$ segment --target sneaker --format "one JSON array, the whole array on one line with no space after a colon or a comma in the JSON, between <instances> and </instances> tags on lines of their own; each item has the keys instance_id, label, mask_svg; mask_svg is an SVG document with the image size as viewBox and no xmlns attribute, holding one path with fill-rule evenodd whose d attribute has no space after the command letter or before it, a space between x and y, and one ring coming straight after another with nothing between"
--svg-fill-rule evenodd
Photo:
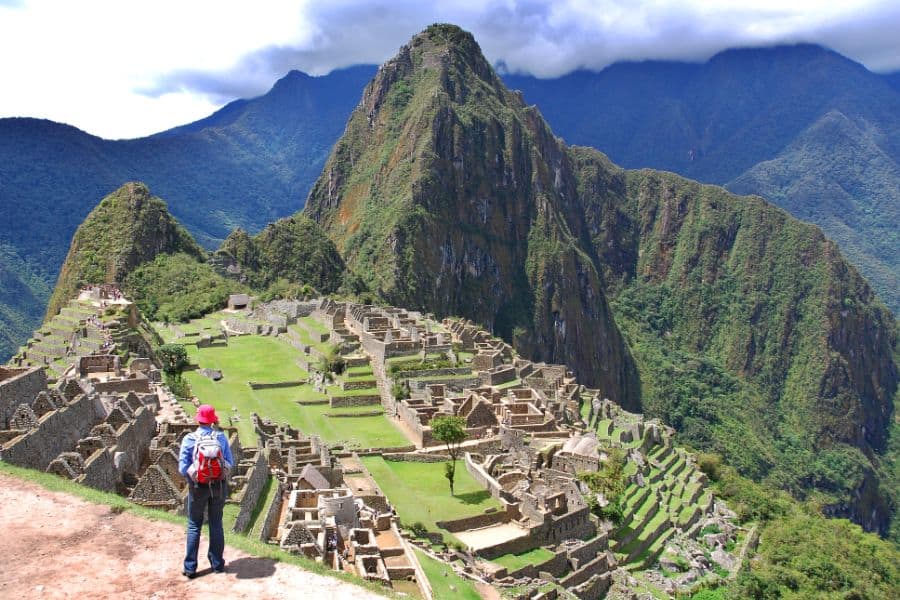
<instances>
[{"instance_id":1,"label":"sneaker","mask_svg":"<svg viewBox=\"0 0 900 600\"><path fill-rule=\"evenodd\" d=\"M185 570L183 570L182 575L189 579L193 579L196 575L196 573Z\"/></svg>"},{"instance_id":2,"label":"sneaker","mask_svg":"<svg viewBox=\"0 0 900 600\"><path fill-rule=\"evenodd\" d=\"M216 573L224 573L226 572L226 568L223 564L223 566L217 569L213 569L213 572Z\"/></svg>"}]
</instances>

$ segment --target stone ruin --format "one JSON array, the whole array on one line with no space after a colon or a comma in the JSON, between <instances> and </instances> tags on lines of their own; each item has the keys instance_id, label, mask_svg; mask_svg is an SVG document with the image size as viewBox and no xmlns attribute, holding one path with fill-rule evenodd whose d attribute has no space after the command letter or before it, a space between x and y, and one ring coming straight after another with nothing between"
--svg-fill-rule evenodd
<instances>
[{"instance_id":1,"label":"stone ruin","mask_svg":"<svg viewBox=\"0 0 900 600\"><path fill-rule=\"evenodd\" d=\"M55 473L96 489L121 492L126 484L141 468L156 430L155 415L159 406L156 394L116 393L101 393L74 379L66 379L49 388L42 370L33 368L25 371L4 370L8 377L0 382L0 414L7 415L0 426L0 459L9 463Z\"/></svg>"}]
</instances>

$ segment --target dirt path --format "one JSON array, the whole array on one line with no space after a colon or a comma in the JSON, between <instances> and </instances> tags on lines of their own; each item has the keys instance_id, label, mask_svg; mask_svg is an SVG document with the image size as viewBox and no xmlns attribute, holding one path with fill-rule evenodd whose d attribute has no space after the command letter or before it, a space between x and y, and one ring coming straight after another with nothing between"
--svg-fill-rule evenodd
<instances>
[{"instance_id":1,"label":"dirt path","mask_svg":"<svg viewBox=\"0 0 900 600\"><path fill-rule=\"evenodd\" d=\"M226 548L227 574L221 575L202 570L199 577L189 581L180 574L185 536L184 528L169 523L146 520L128 513L114 514L107 506L91 504L72 496L46 490L37 485L0 474L0 531L2 535L0 554L0 598L137 598L170 599L191 597L206 598L315 598L319 600L357 600L381 598L359 587L267 559L253 557L230 547ZM206 537L200 547L201 569L205 563Z\"/></svg>"}]
</instances>

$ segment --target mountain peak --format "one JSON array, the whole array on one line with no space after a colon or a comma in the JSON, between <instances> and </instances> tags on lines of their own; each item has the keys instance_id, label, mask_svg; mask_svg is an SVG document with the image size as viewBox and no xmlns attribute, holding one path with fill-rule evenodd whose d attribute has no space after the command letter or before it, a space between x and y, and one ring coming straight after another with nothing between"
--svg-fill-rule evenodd
<instances>
[{"instance_id":1,"label":"mountain peak","mask_svg":"<svg viewBox=\"0 0 900 600\"><path fill-rule=\"evenodd\" d=\"M128 182L101 200L76 231L48 307L47 316L51 317L86 284L119 283L138 265L153 259L159 254L182 252L201 258L205 253L170 214L165 202L153 196L145 184L138 182Z\"/></svg>"},{"instance_id":2,"label":"mountain peak","mask_svg":"<svg viewBox=\"0 0 900 600\"><path fill-rule=\"evenodd\" d=\"M587 384L603 387L609 397L636 409L638 394L636 374L606 302L599 274L580 244L588 236L576 213L577 182L564 147L538 115L505 87L470 34L452 25L433 25L416 36L382 67L368 87L308 199L306 213L319 222L343 254L348 266L388 303L471 318L514 343L523 354L539 360L568 363Z\"/></svg>"}]
</instances>

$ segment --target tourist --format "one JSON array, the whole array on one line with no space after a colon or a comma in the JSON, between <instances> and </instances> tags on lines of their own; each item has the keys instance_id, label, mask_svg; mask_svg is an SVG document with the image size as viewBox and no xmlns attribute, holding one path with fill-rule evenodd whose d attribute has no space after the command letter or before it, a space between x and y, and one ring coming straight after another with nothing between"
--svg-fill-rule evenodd
<instances>
[{"instance_id":1,"label":"tourist","mask_svg":"<svg viewBox=\"0 0 900 600\"><path fill-rule=\"evenodd\" d=\"M224 432L214 427L219 421L213 406L207 405L200 405L197 411L196 419L199 425L197 430L186 435L182 441L179 457L179 472L187 479L189 489L186 504L186 511L188 520L186 552L183 567L183 575L189 578L194 578L197 569L200 534L204 519L204 511L208 511L209 527L209 549L208 556L213 572L220 573L225 572L224 549L223 510L228 493L227 474L234 462L227 438ZM198 466L201 462L200 453L194 451L199 442L206 444L217 442L221 452L217 459L222 461L220 473L215 473L210 479L210 471L198 472Z\"/></svg>"}]
</instances>

